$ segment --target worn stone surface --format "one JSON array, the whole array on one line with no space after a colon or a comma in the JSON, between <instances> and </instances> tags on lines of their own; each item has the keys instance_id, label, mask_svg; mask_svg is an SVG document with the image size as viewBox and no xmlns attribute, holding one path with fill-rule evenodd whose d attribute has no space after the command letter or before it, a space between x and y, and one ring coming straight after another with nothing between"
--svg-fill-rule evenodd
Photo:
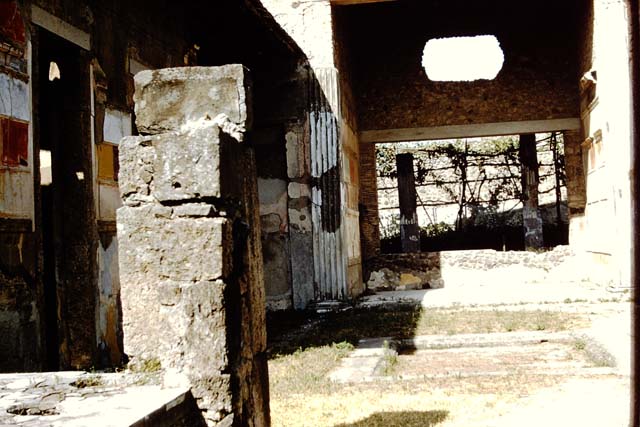
<instances>
[{"instance_id":1,"label":"worn stone surface","mask_svg":"<svg viewBox=\"0 0 640 427\"><path fill-rule=\"evenodd\" d=\"M140 132L155 134L178 130L188 123L208 118L212 119L221 114L226 114L231 121L247 129L251 126L250 82L247 71L241 64L216 67L189 67L142 71L135 76L136 91L134 95L136 119L136 124Z\"/></svg>"},{"instance_id":2,"label":"worn stone surface","mask_svg":"<svg viewBox=\"0 0 640 427\"><path fill-rule=\"evenodd\" d=\"M220 252L224 241L228 240L231 231L226 218L177 218L173 219L160 217L155 214L153 205L145 205L140 207L125 207L118 210L118 233L121 246L120 251L120 268L129 272L138 270L144 274L153 274L160 278L184 281L207 280L217 280L230 272L230 266L224 266L222 259L210 256L210 253ZM160 239L156 235L157 230L164 230Z\"/></svg>"},{"instance_id":3,"label":"worn stone surface","mask_svg":"<svg viewBox=\"0 0 640 427\"><path fill-rule=\"evenodd\" d=\"M447 282L460 282L481 284L508 279L520 283L535 283L552 279L567 282L587 280L585 274L575 269L582 262L568 246L560 246L551 251L543 252L514 251L502 252L491 250L475 250L430 252L415 254L391 254L381 255L369 261L366 267L372 271L366 287L371 290L404 290L426 288L435 289L445 287Z\"/></svg>"},{"instance_id":4,"label":"worn stone surface","mask_svg":"<svg viewBox=\"0 0 640 427\"><path fill-rule=\"evenodd\" d=\"M172 98L176 87L183 89L171 117L168 110L157 113L158 121L145 129L155 131L181 127L159 135L124 139L119 155L123 171L121 191L125 206L118 210L118 234L121 250L120 260L125 341L125 350L134 364L160 363L167 383L185 383L189 385L209 426L251 425L269 426L266 358L265 303L255 158L249 146L239 142L244 136L233 134L240 128L209 119L190 122L194 116L211 107L211 116L220 112L246 121L246 95L231 97L229 88L245 88L242 67L223 67L210 70L200 69L193 73L165 70L143 85L138 111L145 111L144 105L159 105ZM196 94L198 86L209 95ZM213 93L218 104L209 102ZM230 70L242 72L234 75Z\"/></svg>"},{"instance_id":5,"label":"worn stone surface","mask_svg":"<svg viewBox=\"0 0 640 427\"><path fill-rule=\"evenodd\" d=\"M78 427L91 425L97 427L150 426L200 427L206 425L192 394L187 387L162 387L158 382L156 373L91 374L84 372L58 372L50 373L10 374L0 375L0 424L36 427L56 427L61 426Z\"/></svg>"},{"instance_id":6,"label":"worn stone surface","mask_svg":"<svg viewBox=\"0 0 640 427\"><path fill-rule=\"evenodd\" d=\"M158 135L137 137L125 137L121 143L121 166L119 178L120 187L125 203L130 205L154 199L162 202L182 200L194 200L204 198L220 198L220 131L218 126L211 121L205 121L203 126L183 131Z\"/></svg>"}]
</instances>

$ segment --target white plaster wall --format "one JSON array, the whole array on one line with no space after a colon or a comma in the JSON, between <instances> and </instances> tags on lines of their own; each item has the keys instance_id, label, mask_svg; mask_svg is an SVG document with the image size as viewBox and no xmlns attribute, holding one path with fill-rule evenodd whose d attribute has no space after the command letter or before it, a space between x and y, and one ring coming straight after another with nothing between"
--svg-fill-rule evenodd
<instances>
[{"instance_id":1,"label":"white plaster wall","mask_svg":"<svg viewBox=\"0 0 640 427\"><path fill-rule=\"evenodd\" d=\"M270 12L281 27L287 32L306 54L312 67L334 67L333 37L330 0L261 0L266 9Z\"/></svg>"},{"instance_id":2,"label":"white plaster wall","mask_svg":"<svg viewBox=\"0 0 640 427\"><path fill-rule=\"evenodd\" d=\"M260 206L260 216L262 217L273 214L279 216L279 223L271 229L264 229L261 231L269 233L281 231L286 232L288 228L287 211L287 185L286 181L279 179L274 179L258 178L258 191Z\"/></svg>"},{"instance_id":3,"label":"white plaster wall","mask_svg":"<svg viewBox=\"0 0 640 427\"><path fill-rule=\"evenodd\" d=\"M130 113L111 109L106 109L105 114L103 130L103 141L118 145L123 137L132 135L132 121Z\"/></svg>"},{"instance_id":4,"label":"white plaster wall","mask_svg":"<svg viewBox=\"0 0 640 427\"><path fill-rule=\"evenodd\" d=\"M598 267L599 272L606 270L606 274L600 274L600 280L623 286L630 284L630 252L632 241L631 227L630 180L631 167L630 162L631 140L630 83L628 63L627 10L623 0L594 0L593 68L597 73L596 99L591 109L583 112L583 125L585 137L597 138L597 133L601 132L602 137L601 148L595 145L583 148L587 189L587 203L584 222L584 240L587 250L594 254L595 264L606 264L607 268ZM589 157L595 155L595 167L589 168Z\"/></svg>"},{"instance_id":5,"label":"white plaster wall","mask_svg":"<svg viewBox=\"0 0 640 427\"><path fill-rule=\"evenodd\" d=\"M103 129L102 141L107 142L111 144L118 145L121 139L132 134L132 119L130 113L106 108ZM122 205L117 182L111 181L100 181L98 184L98 219L105 221L116 221L116 210Z\"/></svg>"},{"instance_id":6,"label":"white plaster wall","mask_svg":"<svg viewBox=\"0 0 640 427\"><path fill-rule=\"evenodd\" d=\"M22 81L11 77L5 74L0 73L0 115L17 119L26 122L30 122L29 84Z\"/></svg>"}]
</instances>

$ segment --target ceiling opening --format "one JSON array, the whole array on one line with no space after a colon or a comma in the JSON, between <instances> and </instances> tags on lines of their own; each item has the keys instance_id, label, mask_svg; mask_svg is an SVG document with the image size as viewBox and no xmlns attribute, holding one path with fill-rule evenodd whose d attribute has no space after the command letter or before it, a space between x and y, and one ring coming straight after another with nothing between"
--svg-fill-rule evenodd
<instances>
[{"instance_id":1,"label":"ceiling opening","mask_svg":"<svg viewBox=\"0 0 640 427\"><path fill-rule=\"evenodd\" d=\"M426 43L423 54L422 63L428 78L433 81L446 81L453 82L460 81L493 80L502 68L504 61L504 54L496 37L491 35L480 35L472 37L458 37L431 39Z\"/></svg>"}]
</instances>

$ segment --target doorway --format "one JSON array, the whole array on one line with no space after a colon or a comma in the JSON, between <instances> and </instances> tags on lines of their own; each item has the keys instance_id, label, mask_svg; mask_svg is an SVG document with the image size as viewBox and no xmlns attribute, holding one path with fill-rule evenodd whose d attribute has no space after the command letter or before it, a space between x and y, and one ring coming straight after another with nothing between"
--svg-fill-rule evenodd
<instances>
[{"instance_id":1,"label":"doorway","mask_svg":"<svg viewBox=\"0 0 640 427\"><path fill-rule=\"evenodd\" d=\"M81 368L91 365L95 348L95 241L95 209L93 199L92 154L90 132L90 95L88 62L82 49L50 32L38 28L34 64L37 74L34 84L35 106L38 123L36 136L39 149L41 206L45 334L47 355L47 368L51 370Z\"/></svg>"}]
</instances>

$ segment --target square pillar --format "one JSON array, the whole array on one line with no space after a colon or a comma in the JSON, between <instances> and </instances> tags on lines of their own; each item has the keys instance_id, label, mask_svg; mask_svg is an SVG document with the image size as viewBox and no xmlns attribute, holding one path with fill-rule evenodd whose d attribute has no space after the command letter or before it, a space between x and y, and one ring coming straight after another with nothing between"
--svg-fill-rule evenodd
<instances>
[{"instance_id":1,"label":"square pillar","mask_svg":"<svg viewBox=\"0 0 640 427\"><path fill-rule=\"evenodd\" d=\"M523 217L525 249L531 249L540 248L544 245L542 219L539 211L538 190L539 177L538 166L536 141L535 134L520 135L519 153L521 168L522 198L523 206Z\"/></svg>"},{"instance_id":2,"label":"square pillar","mask_svg":"<svg viewBox=\"0 0 640 427\"><path fill-rule=\"evenodd\" d=\"M420 238L417 214L416 211L417 207L415 181L413 162L414 161L413 154L409 153L404 153L396 155L396 159L398 178L398 193L400 208L400 231L402 251L405 253L420 252Z\"/></svg>"},{"instance_id":3,"label":"square pillar","mask_svg":"<svg viewBox=\"0 0 640 427\"><path fill-rule=\"evenodd\" d=\"M240 64L220 67L199 67L144 71L135 76L137 128L152 135L123 138L120 147L120 189L124 206L117 211L124 335L124 349L132 364L158 362L165 373L165 382L188 385L202 410L203 422L210 426L269 426L267 358L266 353L265 303L258 210L256 168L252 149L243 142L245 128L251 124L250 86L246 70Z\"/></svg>"}]
</instances>

